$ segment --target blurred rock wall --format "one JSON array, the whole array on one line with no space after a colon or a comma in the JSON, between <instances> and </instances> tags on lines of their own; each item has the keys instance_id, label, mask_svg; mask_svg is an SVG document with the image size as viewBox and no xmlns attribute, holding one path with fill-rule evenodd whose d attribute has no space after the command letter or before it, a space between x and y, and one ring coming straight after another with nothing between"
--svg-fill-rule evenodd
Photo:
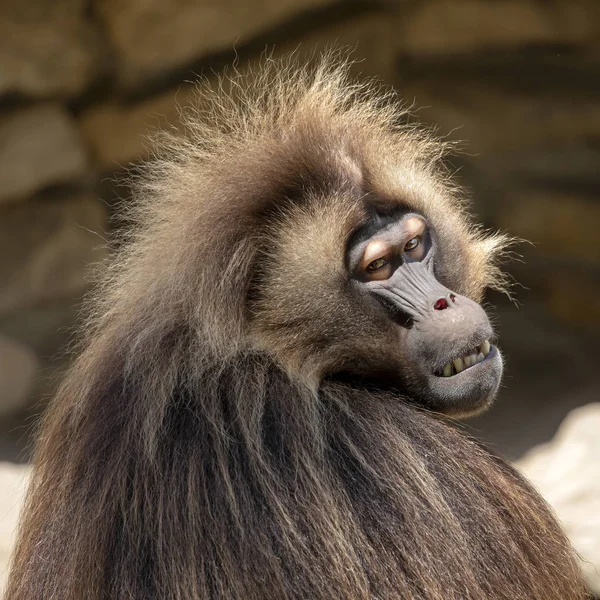
<instances>
[{"instance_id":1,"label":"blurred rock wall","mask_svg":"<svg viewBox=\"0 0 600 600\"><path fill-rule=\"evenodd\" d=\"M186 106L199 73L210 78L236 60L239 71L269 48L275 56L296 50L301 57L332 45L352 46L355 58L365 58L353 67L358 76L376 76L397 88L408 104L416 105L416 118L439 125L440 133L464 142L455 168L472 190L476 210L487 225L504 228L537 244L520 248L527 262L512 269L545 315L583 331L600 326L600 234L600 102L600 3L596 0L412 0L389 2L334 0L4 0L0 4L0 418L13 415L53 388L56 368L66 361L58 352L69 338L88 279L87 266L103 257L111 232L110 217L118 200L128 201L127 185L118 179L126 166L147 156L146 134L153 128L178 124L179 106Z\"/></svg>"}]
</instances>

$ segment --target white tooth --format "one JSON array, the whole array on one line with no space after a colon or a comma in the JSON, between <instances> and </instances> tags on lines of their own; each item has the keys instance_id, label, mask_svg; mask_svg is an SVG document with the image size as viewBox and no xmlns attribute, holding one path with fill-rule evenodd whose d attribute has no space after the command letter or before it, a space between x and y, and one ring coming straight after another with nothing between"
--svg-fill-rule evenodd
<instances>
[{"instance_id":1,"label":"white tooth","mask_svg":"<svg viewBox=\"0 0 600 600\"><path fill-rule=\"evenodd\" d=\"M480 352L477 356L477 362L480 362L484 360L485 356Z\"/></svg>"},{"instance_id":2,"label":"white tooth","mask_svg":"<svg viewBox=\"0 0 600 600\"><path fill-rule=\"evenodd\" d=\"M458 374L464 370L464 363L462 358L458 358L453 361L453 363L455 368Z\"/></svg>"},{"instance_id":3,"label":"white tooth","mask_svg":"<svg viewBox=\"0 0 600 600\"><path fill-rule=\"evenodd\" d=\"M486 340L481 344L480 348L480 352L485 356L487 356L489 354L490 350L490 344L488 340Z\"/></svg>"},{"instance_id":4,"label":"white tooth","mask_svg":"<svg viewBox=\"0 0 600 600\"><path fill-rule=\"evenodd\" d=\"M469 355L464 358L465 369L466 368L470 367L474 364L473 355Z\"/></svg>"},{"instance_id":5,"label":"white tooth","mask_svg":"<svg viewBox=\"0 0 600 600\"><path fill-rule=\"evenodd\" d=\"M450 362L445 365L444 364L443 373L444 377L450 377L452 374L452 365Z\"/></svg>"}]
</instances>

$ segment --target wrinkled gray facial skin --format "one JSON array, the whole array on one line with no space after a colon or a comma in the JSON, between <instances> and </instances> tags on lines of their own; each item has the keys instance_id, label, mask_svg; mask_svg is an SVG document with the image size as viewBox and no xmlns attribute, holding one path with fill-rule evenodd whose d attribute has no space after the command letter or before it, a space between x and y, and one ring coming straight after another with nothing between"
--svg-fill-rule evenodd
<instances>
[{"instance_id":1,"label":"wrinkled gray facial skin","mask_svg":"<svg viewBox=\"0 0 600 600\"><path fill-rule=\"evenodd\" d=\"M435 238L421 215L409 214L392 223L371 232L349 248L349 264L356 283L369 295L378 300L393 320L401 326L401 345L405 363L411 367L404 370L403 383L410 395L431 409L460 416L480 411L491 404L499 386L503 368L501 353L491 342L494 334L489 319L482 307L472 300L451 290L436 279L434 268L437 249Z\"/></svg>"}]
</instances>

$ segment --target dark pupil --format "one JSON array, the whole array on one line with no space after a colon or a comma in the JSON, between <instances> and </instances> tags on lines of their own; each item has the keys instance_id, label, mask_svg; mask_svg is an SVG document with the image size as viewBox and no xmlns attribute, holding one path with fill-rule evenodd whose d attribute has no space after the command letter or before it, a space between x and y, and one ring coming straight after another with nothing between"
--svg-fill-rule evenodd
<instances>
[{"instance_id":1,"label":"dark pupil","mask_svg":"<svg viewBox=\"0 0 600 600\"><path fill-rule=\"evenodd\" d=\"M417 246L419 242L418 238L413 238L406 244L405 249L407 250L411 250L415 248Z\"/></svg>"}]
</instances>

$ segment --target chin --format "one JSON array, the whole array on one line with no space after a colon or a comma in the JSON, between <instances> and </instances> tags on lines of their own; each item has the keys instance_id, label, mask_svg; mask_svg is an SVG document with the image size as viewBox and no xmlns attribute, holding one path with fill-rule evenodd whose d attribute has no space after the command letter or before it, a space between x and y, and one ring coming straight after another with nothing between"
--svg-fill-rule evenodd
<instances>
[{"instance_id":1,"label":"chin","mask_svg":"<svg viewBox=\"0 0 600 600\"><path fill-rule=\"evenodd\" d=\"M439 371L424 373L412 385L414 397L428 409L454 417L472 416L488 409L493 403L501 381L503 369L503 362L501 352L496 346L490 345L488 354L480 360L458 372L454 371L448 376Z\"/></svg>"}]
</instances>

